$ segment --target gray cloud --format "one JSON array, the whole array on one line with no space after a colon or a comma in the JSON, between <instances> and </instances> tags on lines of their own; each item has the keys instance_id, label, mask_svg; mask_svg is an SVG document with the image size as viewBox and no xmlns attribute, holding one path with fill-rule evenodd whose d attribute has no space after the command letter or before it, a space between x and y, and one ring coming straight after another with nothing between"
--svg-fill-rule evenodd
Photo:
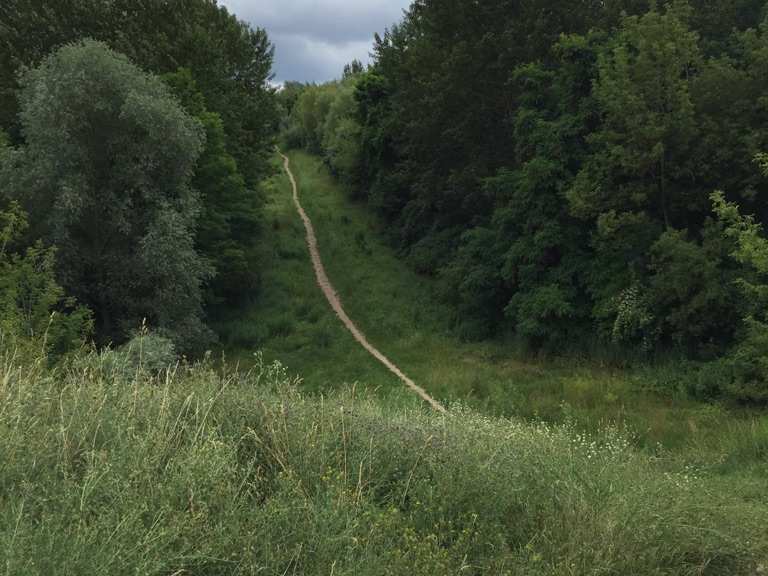
<instances>
[{"instance_id":1,"label":"gray cloud","mask_svg":"<svg viewBox=\"0 0 768 576\"><path fill-rule=\"evenodd\" d=\"M321 82L340 76L343 66L355 58L368 63L373 35L401 19L403 10L410 4L410 0L220 0L219 2L240 18L258 27L266 29L275 47L275 81L295 80Z\"/></svg>"}]
</instances>

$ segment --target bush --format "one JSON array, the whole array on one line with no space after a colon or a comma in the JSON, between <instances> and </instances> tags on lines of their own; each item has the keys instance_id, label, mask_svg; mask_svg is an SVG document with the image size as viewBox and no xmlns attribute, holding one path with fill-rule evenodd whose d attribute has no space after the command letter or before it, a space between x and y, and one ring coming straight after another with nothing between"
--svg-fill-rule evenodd
<instances>
[{"instance_id":1,"label":"bush","mask_svg":"<svg viewBox=\"0 0 768 576\"><path fill-rule=\"evenodd\" d=\"M725 380L724 389L730 396L742 401L768 404L768 324L749 317L744 320L744 326L740 340L729 354L721 362L730 369L731 379Z\"/></svg>"},{"instance_id":2,"label":"bush","mask_svg":"<svg viewBox=\"0 0 768 576\"><path fill-rule=\"evenodd\" d=\"M663 233L650 249L651 258L648 294L648 305L656 319L654 327L664 342L684 351L711 357L721 353L732 340L734 328L739 322L740 306L738 289L734 286L736 274L733 266L728 264L729 252L733 247L733 242L723 236L722 226L710 220L703 228L703 240L698 242L688 239L683 231L669 230Z\"/></svg>"},{"instance_id":3,"label":"bush","mask_svg":"<svg viewBox=\"0 0 768 576\"><path fill-rule=\"evenodd\" d=\"M114 350L105 350L101 357L101 365L116 377L128 381L140 374L158 374L163 371L174 367L178 360L175 347L172 340L155 333L149 332L146 328L142 328L130 341Z\"/></svg>"},{"instance_id":4,"label":"bush","mask_svg":"<svg viewBox=\"0 0 768 576\"><path fill-rule=\"evenodd\" d=\"M55 250L38 243L26 250L23 254L11 253L10 249L14 242L27 226L26 216L16 203L11 203L7 212L0 211L0 344L25 355L35 356L41 353L55 357L78 348L90 334L92 325L90 312L86 308L77 305L74 299L65 296L64 291L55 280Z\"/></svg>"}]
</instances>

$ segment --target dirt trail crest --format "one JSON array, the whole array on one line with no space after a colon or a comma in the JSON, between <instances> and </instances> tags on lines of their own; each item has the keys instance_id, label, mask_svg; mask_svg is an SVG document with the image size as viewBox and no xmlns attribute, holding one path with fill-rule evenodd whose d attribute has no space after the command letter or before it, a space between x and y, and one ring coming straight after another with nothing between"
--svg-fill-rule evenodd
<instances>
[{"instance_id":1,"label":"dirt trail crest","mask_svg":"<svg viewBox=\"0 0 768 576\"><path fill-rule=\"evenodd\" d=\"M366 337L346 313L339 298L328 277L320 256L317 239L312 222L304 210L299 199L297 182L290 168L290 161L288 157L277 150L283 160L284 169L292 185L294 203L306 229L306 239L318 285L334 311L346 328L360 345L402 381L408 388L419 396L438 412L445 413L446 409L423 389L407 376L391 361L368 341Z\"/></svg>"}]
</instances>

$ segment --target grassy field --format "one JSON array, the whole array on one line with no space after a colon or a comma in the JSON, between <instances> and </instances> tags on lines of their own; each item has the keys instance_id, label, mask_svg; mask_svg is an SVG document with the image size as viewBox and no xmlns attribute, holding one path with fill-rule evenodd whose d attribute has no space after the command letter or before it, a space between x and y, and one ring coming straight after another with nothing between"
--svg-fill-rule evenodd
<instances>
[{"instance_id":1,"label":"grassy field","mask_svg":"<svg viewBox=\"0 0 768 576\"><path fill-rule=\"evenodd\" d=\"M637 575L691 575L754 576L764 573L768 552L765 492L750 499L707 473L638 451L621 432L610 429L588 437L567 426L552 426L484 416L464 408L443 416L418 408L395 407L365 392L338 391L322 397L301 396L281 366L259 364L249 373L224 372L212 365L180 366L156 373L126 366L112 354L85 353L52 372L41 361L24 361L0 349L0 573L8 576L229 575L513 575L528 576Z\"/></svg>"},{"instance_id":2,"label":"grassy field","mask_svg":"<svg viewBox=\"0 0 768 576\"><path fill-rule=\"evenodd\" d=\"M290 154L303 205L314 222L325 266L350 316L374 343L420 385L445 403L459 402L486 413L553 422L571 421L582 430L595 431L611 425L630 431L636 444L657 452L670 450L685 455L694 463L742 472L749 467L768 474L768 417L721 405L697 402L681 394L659 394L652 392L672 369L660 367L630 372L600 366L578 359L531 360L498 343L463 343L450 333L451 312L434 299L430 280L414 274L383 241L378 222L365 208L348 201L343 191L316 158L300 152ZM291 200L289 180L281 173L268 183L266 258L270 263L265 272L263 297L252 308L222 323L229 355L247 366L254 351L261 349L268 360L277 359L302 378L303 390L321 392L354 385L377 391L380 396L405 405L416 403L393 376L371 358L347 335L317 288L304 241L304 231Z\"/></svg>"}]
</instances>

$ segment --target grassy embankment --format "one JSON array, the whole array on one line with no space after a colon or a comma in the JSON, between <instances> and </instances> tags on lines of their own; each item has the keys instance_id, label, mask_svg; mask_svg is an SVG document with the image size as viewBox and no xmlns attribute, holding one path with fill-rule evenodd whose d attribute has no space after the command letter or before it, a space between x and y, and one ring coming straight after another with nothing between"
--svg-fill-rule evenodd
<instances>
[{"instance_id":1,"label":"grassy embankment","mask_svg":"<svg viewBox=\"0 0 768 576\"><path fill-rule=\"evenodd\" d=\"M678 468L673 460L652 457L631 447L622 433L608 431L590 439L570 429L486 417L461 409L445 417L419 409L396 408L374 396L332 393L322 399L301 397L278 366L243 374L223 374L208 366L182 367L154 376L93 354L75 359L67 370L50 371L40 362L23 362L0 350L0 573L8 576L47 575L201 575L205 574L408 575L486 574L535 575L762 575L768 555L765 500L747 500L703 474Z\"/></svg>"},{"instance_id":2,"label":"grassy embankment","mask_svg":"<svg viewBox=\"0 0 768 576\"><path fill-rule=\"evenodd\" d=\"M691 461L708 466L716 462L739 473L754 466L765 473L768 459L768 417L694 401L683 396L649 392L665 375L663 368L630 373L575 360L522 360L503 345L491 343L467 344L450 335L451 312L433 299L430 281L413 273L382 240L378 222L364 207L350 203L319 161L305 153L293 152L290 156L304 206L315 225L325 266L348 312L372 342L437 399L449 402L458 400L488 414L510 415L553 422L572 420L581 428L594 431L611 424L631 429L638 444L655 450L658 445L689 455ZM282 173L268 182L266 255L270 264L265 271L263 295L258 304L225 325L231 351L247 365L252 350L263 349L266 359L278 359L303 378L304 390L325 391L356 382L400 403L414 402L394 377L368 356L342 328L317 288L304 241L304 230L292 203L289 181Z\"/></svg>"}]
</instances>

